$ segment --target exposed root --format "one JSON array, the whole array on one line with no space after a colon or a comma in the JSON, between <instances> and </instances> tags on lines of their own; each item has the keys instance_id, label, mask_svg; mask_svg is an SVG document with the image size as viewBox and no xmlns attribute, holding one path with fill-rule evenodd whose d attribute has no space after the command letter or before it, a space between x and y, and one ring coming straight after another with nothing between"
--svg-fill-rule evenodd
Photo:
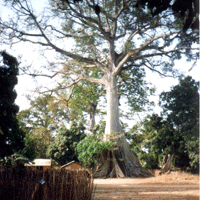
<instances>
[{"instance_id":1,"label":"exposed root","mask_svg":"<svg viewBox=\"0 0 200 200\"><path fill-rule=\"evenodd\" d=\"M153 176L153 175L141 166L137 158L132 152L125 138L125 136L123 136L118 139L117 145L113 149L108 151L108 153L107 158L102 167L95 172L93 173L93 177L96 178L115 178L136 177L148 177Z\"/></svg>"}]
</instances>

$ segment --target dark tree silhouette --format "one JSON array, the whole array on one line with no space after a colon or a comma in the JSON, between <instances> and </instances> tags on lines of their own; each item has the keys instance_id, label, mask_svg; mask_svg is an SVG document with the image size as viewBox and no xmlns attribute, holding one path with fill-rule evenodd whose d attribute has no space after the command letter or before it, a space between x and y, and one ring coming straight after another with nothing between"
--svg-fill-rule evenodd
<instances>
[{"instance_id":1,"label":"dark tree silhouette","mask_svg":"<svg viewBox=\"0 0 200 200\"><path fill-rule=\"evenodd\" d=\"M14 88L17 83L18 67L18 63L16 58L10 55L4 51L3 50L0 54L2 59L2 63L0 67L0 157L3 157L11 154L23 148L23 133L19 128L16 116L19 110L19 107L14 103L17 96L17 94Z\"/></svg>"},{"instance_id":2,"label":"dark tree silhouette","mask_svg":"<svg viewBox=\"0 0 200 200\"><path fill-rule=\"evenodd\" d=\"M150 10L153 16L157 15L164 11L164 10L171 9L174 13L175 17L184 19L185 18L183 29L185 31L189 28L195 29L199 29L199 1L197 0L174 0L176 1L170 0L138 0L136 6L137 7L141 6L144 7L145 7L146 4Z\"/></svg>"}]
</instances>

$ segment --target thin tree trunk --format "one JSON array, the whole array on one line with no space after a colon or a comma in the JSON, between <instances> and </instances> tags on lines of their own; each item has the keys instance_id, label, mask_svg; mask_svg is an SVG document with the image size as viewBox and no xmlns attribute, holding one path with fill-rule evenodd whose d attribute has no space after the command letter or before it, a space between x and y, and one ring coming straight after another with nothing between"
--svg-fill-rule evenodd
<instances>
[{"instance_id":1,"label":"thin tree trunk","mask_svg":"<svg viewBox=\"0 0 200 200\"><path fill-rule=\"evenodd\" d=\"M165 173L167 173L165 172L170 173L172 165L173 159L173 155L172 157L169 153L169 155L165 155L163 158L163 163L162 164L161 171L159 173L160 175Z\"/></svg>"},{"instance_id":2,"label":"thin tree trunk","mask_svg":"<svg viewBox=\"0 0 200 200\"><path fill-rule=\"evenodd\" d=\"M89 107L90 117L90 126L89 130L93 133L94 133L95 121L95 116L97 104L93 103L90 103Z\"/></svg>"}]
</instances>

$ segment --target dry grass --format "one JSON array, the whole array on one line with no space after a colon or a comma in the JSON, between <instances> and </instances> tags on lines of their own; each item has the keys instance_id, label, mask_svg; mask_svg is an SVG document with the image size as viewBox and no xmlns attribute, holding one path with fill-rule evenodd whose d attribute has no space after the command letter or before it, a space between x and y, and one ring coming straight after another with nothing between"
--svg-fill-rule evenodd
<instances>
[{"instance_id":1,"label":"dry grass","mask_svg":"<svg viewBox=\"0 0 200 200\"><path fill-rule=\"evenodd\" d=\"M93 181L91 177L84 171L78 171L56 170L48 170L44 171L21 169L10 169L8 170L0 171L0 199L7 200L81 200L93 200ZM45 182L43 183L39 182L43 179Z\"/></svg>"},{"instance_id":2,"label":"dry grass","mask_svg":"<svg viewBox=\"0 0 200 200\"><path fill-rule=\"evenodd\" d=\"M120 180L122 180L128 184L155 184L180 185L184 185L199 184L199 175L194 175L190 173L182 172L178 171L176 172L172 172L169 174L159 175L159 171L157 170L153 172L154 176L155 177L143 178L124 178ZM94 179L94 183L97 184L112 184L114 185L121 184L120 181L116 181L120 179L107 178L109 179Z\"/></svg>"},{"instance_id":3,"label":"dry grass","mask_svg":"<svg viewBox=\"0 0 200 200\"><path fill-rule=\"evenodd\" d=\"M195 175L190 173L178 171L173 171L169 174L167 174L159 175L159 171L158 170L154 171L154 177L153 177L146 179L145 183L149 183L168 184L181 184L179 185L188 184L199 184L199 175Z\"/></svg>"}]
</instances>

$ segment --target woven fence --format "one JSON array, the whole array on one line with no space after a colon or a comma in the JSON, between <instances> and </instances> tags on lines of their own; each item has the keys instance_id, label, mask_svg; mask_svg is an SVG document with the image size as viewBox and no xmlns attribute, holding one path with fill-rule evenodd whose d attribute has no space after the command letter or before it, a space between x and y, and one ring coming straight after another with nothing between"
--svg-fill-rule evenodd
<instances>
[{"instance_id":1,"label":"woven fence","mask_svg":"<svg viewBox=\"0 0 200 200\"><path fill-rule=\"evenodd\" d=\"M43 171L26 169L13 169L9 169L0 171L0 199L5 200L93 200L93 192L94 188L93 185L93 181L91 177L87 171L79 171L59 170L55 170L51 169Z\"/></svg>"}]
</instances>

